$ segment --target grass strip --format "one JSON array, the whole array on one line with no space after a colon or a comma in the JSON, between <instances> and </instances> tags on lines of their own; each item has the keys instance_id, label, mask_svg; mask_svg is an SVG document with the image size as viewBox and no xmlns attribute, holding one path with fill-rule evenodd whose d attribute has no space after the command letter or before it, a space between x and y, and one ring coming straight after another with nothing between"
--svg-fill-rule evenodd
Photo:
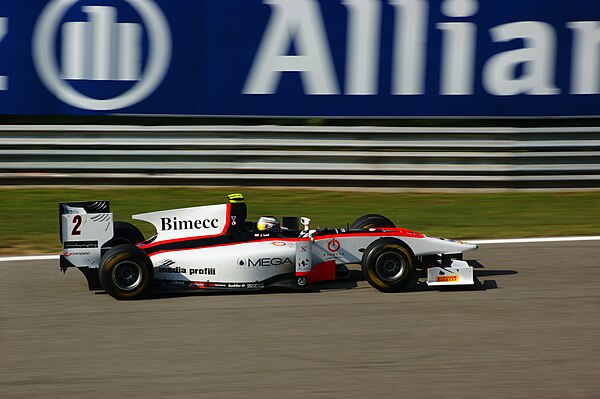
<instances>
[{"instance_id":1,"label":"grass strip","mask_svg":"<svg viewBox=\"0 0 600 399\"><path fill-rule=\"evenodd\" d=\"M60 251L58 227L58 202L93 200L110 200L115 219L133 222L148 236L153 234L153 227L145 222L131 220L132 214L176 208L225 203L226 193L243 192L248 204L249 219L256 220L260 215L289 216L309 216L313 226L328 227L343 227L365 214L378 213L388 217L399 226L436 236L462 239L582 235L600 235L600 192L548 193L514 192L503 193L433 194L390 193L370 192L368 188L361 192L347 192L287 189L158 187L154 188L72 188L0 188L0 255L55 253Z\"/></svg>"}]
</instances>

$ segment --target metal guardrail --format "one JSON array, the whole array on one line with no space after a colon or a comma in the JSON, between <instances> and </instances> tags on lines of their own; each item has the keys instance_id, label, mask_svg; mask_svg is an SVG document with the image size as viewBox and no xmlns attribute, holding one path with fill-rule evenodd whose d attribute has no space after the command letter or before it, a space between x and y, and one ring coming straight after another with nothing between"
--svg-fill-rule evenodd
<instances>
[{"instance_id":1,"label":"metal guardrail","mask_svg":"<svg viewBox=\"0 0 600 399\"><path fill-rule=\"evenodd\" d=\"M0 126L0 184L162 184L357 187L406 188L487 188L600 188L600 127L556 128L444 128L249 126L60 126Z\"/></svg>"}]
</instances>

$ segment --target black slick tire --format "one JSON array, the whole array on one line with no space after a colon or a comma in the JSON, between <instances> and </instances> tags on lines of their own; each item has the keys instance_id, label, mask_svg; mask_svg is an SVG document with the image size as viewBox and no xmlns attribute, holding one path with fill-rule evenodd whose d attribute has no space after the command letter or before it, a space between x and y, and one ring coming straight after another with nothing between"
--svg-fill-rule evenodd
<instances>
[{"instance_id":1,"label":"black slick tire","mask_svg":"<svg viewBox=\"0 0 600 399\"><path fill-rule=\"evenodd\" d=\"M395 227L394 223L390 220L384 216L377 214L367 214L355 220L350 226L351 229L364 229L384 227Z\"/></svg>"},{"instance_id":2,"label":"black slick tire","mask_svg":"<svg viewBox=\"0 0 600 399\"><path fill-rule=\"evenodd\" d=\"M416 271L416 263L414 255L408 246L398 239L392 238L381 238L370 244L365 250L362 261L362 269L365 279L375 288L383 292L396 292L401 290L413 281Z\"/></svg>"},{"instance_id":3,"label":"black slick tire","mask_svg":"<svg viewBox=\"0 0 600 399\"><path fill-rule=\"evenodd\" d=\"M144 241L145 239L143 235L139 229L132 224L127 222L119 221L115 222L113 227L114 229L113 238L103 246L106 247L113 247L122 244L136 244Z\"/></svg>"},{"instance_id":4,"label":"black slick tire","mask_svg":"<svg viewBox=\"0 0 600 399\"><path fill-rule=\"evenodd\" d=\"M153 276L153 266L147 254L140 249L133 245L123 244L111 248L102 258L99 268L99 276L101 285L104 290L113 297L120 300L142 299L148 296L152 288Z\"/></svg>"}]
</instances>

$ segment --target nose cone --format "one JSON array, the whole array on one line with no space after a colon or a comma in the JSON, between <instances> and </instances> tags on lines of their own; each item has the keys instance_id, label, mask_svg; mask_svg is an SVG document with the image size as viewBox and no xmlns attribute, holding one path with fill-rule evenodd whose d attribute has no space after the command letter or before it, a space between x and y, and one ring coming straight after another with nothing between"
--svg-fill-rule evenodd
<instances>
[{"instance_id":1,"label":"nose cone","mask_svg":"<svg viewBox=\"0 0 600 399\"><path fill-rule=\"evenodd\" d=\"M461 240L461 244L466 247L465 252L468 251L470 251L477 250L479 247L480 246L469 242L462 242Z\"/></svg>"},{"instance_id":2,"label":"nose cone","mask_svg":"<svg viewBox=\"0 0 600 399\"><path fill-rule=\"evenodd\" d=\"M425 252L434 254L435 253L439 254L442 253L462 253L477 250L478 246L474 244L462 241L455 240L443 238L437 238L426 236L425 239L427 243L427 248Z\"/></svg>"}]
</instances>

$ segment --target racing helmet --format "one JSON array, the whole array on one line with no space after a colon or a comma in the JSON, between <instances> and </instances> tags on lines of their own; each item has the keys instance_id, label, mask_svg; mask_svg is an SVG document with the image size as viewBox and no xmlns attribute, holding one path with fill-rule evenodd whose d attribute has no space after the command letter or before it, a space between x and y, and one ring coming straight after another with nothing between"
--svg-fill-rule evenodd
<instances>
[{"instance_id":1,"label":"racing helmet","mask_svg":"<svg viewBox=\"0 0 600 399\"><path fill-rule=\"evenodd\" d=\"M257 226L258 231L267 231L275 233L281 232L281 227L280 223L278 219L272 216L263 216L258 219Z\"/></svg>"}]
</instances>

